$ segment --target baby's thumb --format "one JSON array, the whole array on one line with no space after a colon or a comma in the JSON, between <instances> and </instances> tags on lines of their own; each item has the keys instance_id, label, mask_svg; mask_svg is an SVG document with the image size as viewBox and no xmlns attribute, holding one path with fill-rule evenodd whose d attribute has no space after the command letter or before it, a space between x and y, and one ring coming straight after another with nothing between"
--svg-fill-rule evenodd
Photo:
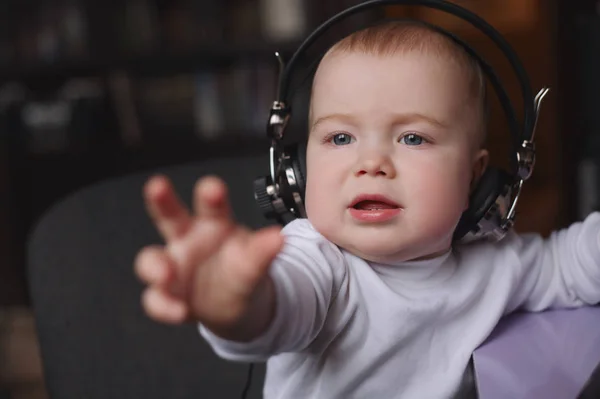
<instances>
[{"instance_id":1,"label":"baby's thumb","mask_svg":"<svg viewBox=\"0 0 600 399\"><path fill-rule=\"evenodd\" d=\"M247 264L252 266L251 270L247 270L249 280L258 283L266 274L272 262L283 246L284 240L280 232L282 228L275 226L261 229L251 234L246 243L246 250L245 252Z\"/></svg>"}]
</instances>

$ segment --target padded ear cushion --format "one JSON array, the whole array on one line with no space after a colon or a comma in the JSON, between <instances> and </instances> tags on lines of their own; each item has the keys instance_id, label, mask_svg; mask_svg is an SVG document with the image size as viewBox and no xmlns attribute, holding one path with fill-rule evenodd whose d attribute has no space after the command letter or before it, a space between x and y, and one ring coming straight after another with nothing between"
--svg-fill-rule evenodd
<instances>
[{"instance_id":1,"label":"padded ear cushion","mask_svg":"<svg viewBox=\"0 0 600 399\"><path fill-rule=\"evenodd\" d=\"M512 181L511 176L503 170L492 167L488 167L479 181L470 197L469 208L463 214L454 234L454 239L460 239L472 230L476 229L477 223L484 217L486 213L494 204L496 200L503 193L504 187Z\"/></svg>"},{"instance_id":2,"label":"padded ear cushion","mask_svg":"<svg viewBox=\"0 0 600 399\"><path fill-rule=\"evenodd\" d=\"M307 142L303 140L296 145L296 149L294 158L292 162L297 178L298 185L302 194L302 198L304 201L304 195L306 184L306 154Z\"/></svg>"}]
</instances>

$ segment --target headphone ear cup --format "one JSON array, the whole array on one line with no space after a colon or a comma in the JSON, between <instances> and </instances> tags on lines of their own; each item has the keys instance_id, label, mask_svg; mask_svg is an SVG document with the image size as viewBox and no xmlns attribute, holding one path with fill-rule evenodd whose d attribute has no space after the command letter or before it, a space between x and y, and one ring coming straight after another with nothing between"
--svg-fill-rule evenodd
<instances>
[{"instance_id":1,"label":"headphone ear cup","mask_svg":"<svg viewBox=\"0 0 600 399\"><path fill-rule=\"evenodd\" d=\"M292 162L293 168L296 175L297 183L301 193L302 200L304 201L304 196L306 185L306 153L307 145L306 141L302 141L296 145L294 155Z\"/></svg>"},{"instance_id":2,"label":"headphone ear cup","mask_svg":"<svg viewBox=\"0 0 600 399\"><path fill-rule=\"evenodd\" d=\"M504 190L512 180L510 175L506 172L500 169L492 167L488 167L480 179L470 197L469 206L463 213L454 234L454 239L458 240L462 238L471 231L477 231L477 225L495 203L498 197L504 194Z\"/></svg>"}]
</instances>

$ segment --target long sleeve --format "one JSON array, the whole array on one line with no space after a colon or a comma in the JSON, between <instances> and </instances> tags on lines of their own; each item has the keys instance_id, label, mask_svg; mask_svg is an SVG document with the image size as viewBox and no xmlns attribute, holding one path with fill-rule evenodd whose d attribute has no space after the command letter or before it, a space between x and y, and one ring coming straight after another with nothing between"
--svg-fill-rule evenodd
<instances>
[{"instance_id":1,"label":"long sleeve","mask_svg":"<svg viewBox=\"0 0 600 399\"><path fill-rule=\"evenodd\" d=\"M203 326L199 325L200 332L218 355L226 359L237 361L262 361L274 355L285 352L298 351L306 347L318 334L325 321L329 306L336 293L345 274L344 258L338 248L316 232L306 220L300 219L287 225L282 231L285 240L283 249L271 265L270 274L274 282L276 297L275 317L266 332L251 342L245 343L227 341L213 334Z\"/></svg>"},{"instance_id":2,"label":"long sleeve","mask_svg":"<svg viewBox=\"0 0 600 399\"><path fill-rule=\"evenodd\" d=\"M510 249L514 251L515 261L518 265L513 295L508 305L507 312L517 309L532 311L540 311L552 308L565 308L596 304L600 302L600 213L592 213L584 221L573 224L567 228L553 232L547 239L535 234L514 235L509 238L511 242Z\"/></svg>"}]
</instances>

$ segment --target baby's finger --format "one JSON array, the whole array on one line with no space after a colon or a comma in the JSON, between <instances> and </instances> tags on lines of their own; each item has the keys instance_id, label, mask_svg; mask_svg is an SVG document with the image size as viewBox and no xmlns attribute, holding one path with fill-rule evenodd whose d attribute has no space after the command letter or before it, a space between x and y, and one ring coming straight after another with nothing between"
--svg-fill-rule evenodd
<instances>
[{"instance_id":1,"label":"baby's finger","mask_svg":"<svg viewBox=\"0 0 600 399\"><path fill-rule=\"evenodd\" d=\"M157 288L152 287L143 292L142 298L142 306L145 312L153 319L160 322L172 324L178 324L188 321L189 314L187 305L183 301L171 296L165 291Z\"/></svg>"},{"instance_id":2,"label":"baby's finger","mask_svg":"<svg viewBox=\"0 0 600 399\"><path fill-rule=\"evenodd\" d=\"M195 186L194 195L194 210L198 217L202 218L225 219L229 219L230 215L230 207L228 201L228 192L226 185L220 178L213 176L207 176L200 179Z\"/></svg>"},{"instance_id":3,"label":"baby's finger","mask_svg":"<svg viewBox=\"0 0 600 399\"><path fill-rule=\"evenodd\" d=\"M175 265L163 248L159 246L149 246L142 249L135 258L134 265L134 270L139 279L148 284L153 285L159 285L164 286L174 279Z\"/></svg>"},{"instance_id":4,"label":"baby's finger","mask_svg":"<svg viewBox=\"0 0 600 399\"><path fill-rule=\"evenodd\" d=\"M164 176L155 176L146 183L144 190L144 195L148 212L159 232L166 241L174 240L187 232L190 227L192 222L192 218L189 212L177 196L169 180Z\"/></svg>"}]
</instances>

